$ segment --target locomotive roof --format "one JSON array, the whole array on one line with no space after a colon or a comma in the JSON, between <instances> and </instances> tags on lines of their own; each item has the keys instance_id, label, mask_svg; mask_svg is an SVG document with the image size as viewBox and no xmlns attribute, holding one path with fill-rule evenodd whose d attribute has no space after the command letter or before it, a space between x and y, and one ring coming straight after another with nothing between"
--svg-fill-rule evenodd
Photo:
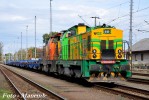
<instances>
[{"instance_id":1,"label":"locomotive roof","mask_svg":"<svg viewBox=\"0 0 149 100\"><path fill-rule=\"evenodd\" d=\"M57 37L61 35L61 33L58 33L50 37L53 38Z\"/></svg>"},{"instance_id":2,"label":"locomotive roof","mask_svg":"<svg viewBox=\"0 0 149 100\"><path fill-rule=\"evenodd\" d=\"M149 51L149 47L148 42L149 44L149 38L145 38L141 40L136 43L132 46L132 50L133 52L140 51Z\"/></svg>"},{"instance_id":3,"label":"locomotive roof","mask_svg":"<svg viewBox=\"0 0 149 100\"><path fill-rule=\"evenodd\" d=\"M81 23L82 24L75 25L69 28L68 30L72 30L70 29L75 28L79 26L86 26L87 28L91 28L90 27L86 25Z\"/></svg>"}]
</instances>

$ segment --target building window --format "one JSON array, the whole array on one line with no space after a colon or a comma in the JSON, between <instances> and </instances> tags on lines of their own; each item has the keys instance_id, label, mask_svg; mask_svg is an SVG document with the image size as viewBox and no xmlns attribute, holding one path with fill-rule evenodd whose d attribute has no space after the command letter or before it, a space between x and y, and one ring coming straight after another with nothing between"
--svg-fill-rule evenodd
<instances>
[{"instance_id":1,"label":"building window","mask_svg":"<svg viewBox=\"0 0 149 100\"><path fill-rule=\"evenodd\" d=\"M135 54L135 61L137 61L137 54Z\"/></svg>"},{"instance_id":2,"label":"building window","mask_svg":"<svg viewBox=\"0 0 149 100\"><path fill-rule=\"evenodd\" d=\"M143 54L141 54L141 61L143 61Z\"/></svg>"}]
</instances>

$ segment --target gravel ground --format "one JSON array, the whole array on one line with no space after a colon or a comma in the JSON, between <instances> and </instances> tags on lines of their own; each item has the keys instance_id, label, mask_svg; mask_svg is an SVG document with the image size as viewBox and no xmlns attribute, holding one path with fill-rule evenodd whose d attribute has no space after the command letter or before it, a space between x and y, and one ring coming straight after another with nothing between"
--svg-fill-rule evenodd
<instances>
[{"instance_id":1,"label":"gravel ground","mask_svg":"<svg viewBox=\"0 0 149 100\"><path fill-rule=\"evenodd\" d=\"M16 75L3 68L2 68L6 74L8 76L9 76L10 79L19 90L27 99L28 100L35 100L36 99L41 100L45 99L43 100L50 100L48 99L52 97L45 95L47 94L44 94L45 96L42 96L43 95L43 92L40 91L35 87L31 85ZM38 95L41 95L42 97L38 97Z\"/></svg>"},{"instance_id":2,"label":"gravel ground","mask_svg":"<svg viewBox=\"0 0 149 100\"><path fill-rule=\"evenodd\" d=\"M89 87L85 87L75 83L71 83L64 80L57 79L46 75L40 74L33 72L32 72L25 70L20 69L13 67L7 67L18 73L24 75L24 76L29 78L38 83L51 90L56 92L66 98L70 100L100 100L98 99L105 100L130 100L127 98L125 98L120 95L116 95L112 94L102 91Z\"/></svg>"},{"instance_id":3,"label":"gravel ground","mask_svg":"<svg viewBox=\"0 0 149 100\"><path fill-rule=\"evenodd\" d=\"M149 74L149 69L133 69L132 72L139 73Z\"/></svg>"},{"instance_id":4,"label":"gravel ground","mask_svg":"<svg viewBox=\"0 0 149 100\"><path fill-rule=\"evenodd\" d=\"M142 76L136 75L132 75L132 78L136 78L145 79L149 80L149 77L147 76Z\"/></svg>"},{"instance_id":5,"label":"gravel ground","mask_svg":"<svg viewBox=\"0 0 149 100\"><path fill-rule=\"evenodd\" d=\"M148 90L149 92L149 85L141 84L134 83L128 82L124 81L126 82L117 82L117 83L126 85L127 86L133 87L145 90Z\"/></svg>"},{"instance_id":6,"label":"gravel ground","mask_svg":"<svg viewBox=\"0 0 149 100\"><path fill-rule=\"evenodd\" d=\"M1 72L0 70L0 100L12 100L12 98L8 98L10 97L7 98L6 96L3 95L6 94L13 94L13 90L12 92L11 88L5 78Z\"/></svg>"},{"instance_id":7,"label":"gravel ground","mask_svg":"<svg viewBox=\"0 0 149 100\"><path fill-rule=\"evenodd\" d=\"M119 82L117 83L123 84L128 86L132 86L130 87L134 86L133 87L142 89L147 90L149 91L149 85L140 84L127 82ZM136 78L145 79L149 79L149 77L145 76L133 75L132 74L132 78ZM148 71L144 70L139 70L141 71L137 70L137 71L132 71L136 73L137 72L139 73L149 74L149 73L146 72Z\"/></svg>"}]
</instances>

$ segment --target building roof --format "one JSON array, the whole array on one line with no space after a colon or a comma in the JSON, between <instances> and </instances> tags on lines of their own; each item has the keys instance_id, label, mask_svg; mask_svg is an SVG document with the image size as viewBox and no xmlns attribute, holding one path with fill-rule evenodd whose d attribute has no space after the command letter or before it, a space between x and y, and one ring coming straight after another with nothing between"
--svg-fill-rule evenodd
<instances>
[{"instance_id":1,"label":"building roof","mask_svg":"<svg viewBox=\"0 0 149 100\"><path fill-rule=\"evenodd\" d=\"M141 40L136 43L132 46L132 52L139 51L149 51L149 38L145 38Z\"/></svg>"}]
</instances>

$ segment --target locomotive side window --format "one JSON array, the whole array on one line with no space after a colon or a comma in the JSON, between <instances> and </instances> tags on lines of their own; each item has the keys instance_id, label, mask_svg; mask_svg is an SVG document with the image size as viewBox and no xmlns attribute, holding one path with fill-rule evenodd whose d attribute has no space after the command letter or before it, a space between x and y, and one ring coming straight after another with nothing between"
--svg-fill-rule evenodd
<instances>
[{"instance_id":1,"label":"locomotive side window","mask_svg":"<svg viewBox=\"0 0 149 100\"><path fill-rule=\"evenodd\" d=\"M90 51L90 46L91 42L90 44L91 40L91 36L89 35L87 39L87 43L88 51Z\"/></svg>"},{"instance_id":2,"label":"locomotive side window","mask_svg":"<svg viewBox=\"0 0 149 100\"><path fill-rule=\"evenodd\" d=\"M75 30L71 30L71 36L72 36L76 35L76 31Z\"/></svg>"}]
</instances>

